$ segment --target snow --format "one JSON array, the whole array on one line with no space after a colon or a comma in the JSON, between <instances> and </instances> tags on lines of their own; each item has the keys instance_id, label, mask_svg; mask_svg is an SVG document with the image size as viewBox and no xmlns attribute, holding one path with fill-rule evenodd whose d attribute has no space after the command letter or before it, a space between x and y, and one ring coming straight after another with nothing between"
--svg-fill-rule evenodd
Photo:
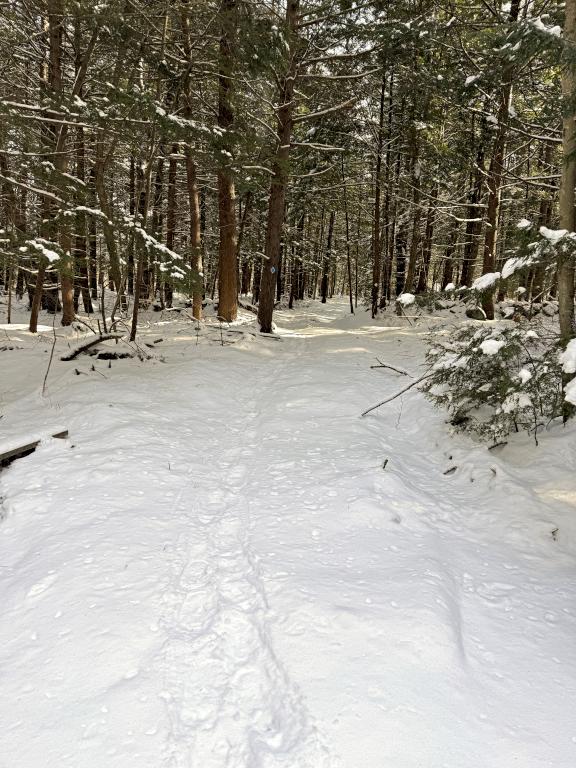
<instances>
[{"instance_id":1,"label":"snow","mask_svg":"<svg viewBox=\"0 0 576 768\"><path fill-rule=\"evenodd\" d=\"M531 221L525 218L521 218L516 225L517 230L518 229L523 230L529 229L532 225Z\"/></svg>"},{"instance_id":2,"label":"snow","mask_svg":"<svg viewBox=\"0 0 576 768\"><path fill-rule=\"evenodd\" d=\"M481 350L483 354L488 355L494 355L498 353L501 348L505 345L505 341L503 340L491 338L484 341L479 345Z\"/></svg>"},{"instance_id":3,"label":"snow","mask_svg":"<svg viewBox=\"0 0 576 768\"><path fill-rule=\"evenodd\" d=\"M553 230L542 225L539 230L540 234L546 239L555 244L563 238L569 232L565 229Z\"/></svg>"},{"instance_id":4,"label":"snow","mask_svg":"<svg viewBox=\"0 0 576 768\"><path fill-rule=\"evenodd\" d=\"M533 377L532 372L526 368L522 368L519 372L518 374L522 384L524 384L531 380Z\"/></svg>"},{"instance_id":5,"label":"snow","mask_svg":"<svg viewBox=\"0 0 576 768\"><path fill-rule=\"evenodd\" d=\"M541 17L539 17L530 20L530 23L539 31L554 37L562 37L562 28L557 25L552 25L548 26L543 22Z\"/></svg>"},{"instance_id":6,"label":"snow","mask_svg":"<svg viewBox=\"0 0 576 768\"><path fill-rule=\"evenodd\" d=\"M399 303L404 307L410 306L415 303L416 299L415 295L408 293L404 293L397 297L398 304Z\"/></svg>"},{"instance_id":7,"label":"snow","mask_svg":"<svg viewBox=\"0 0 576 768\"><path fill-rule=\"evenodd\" d=\"M454 291L456 287L454 283L450 282L445 286L444 291L447 292Z\"/></svg>"},{"instance_id":8,"label":"snow","mask_svg":"<svg viewBox=\"0 0 576 768\"><path fill-rule=\"evenodd\" d=\"M565 350L559 354L559 361L565 374L576 374L576 339L572 339L567 345ZM566 401L576 406L576 379L573 379L565 385L564 396Z\"/></svg>"},{"instance_id":9,"label":"snow","mask_svg":"<svg viewBox=\"0 0 576 768\"><path fill-rule=\"evenodd\" d=\"M492 273L487 273L479 277L473 281L472 286L472 290L480 291L484 291L493 288L496 283L500 278L500 272L496 272Z\"/></svg>"},{"instance_id":10,"label":"snow","mask_svg":"<svg viewBox=\"0 0 576 768\"><path fill-rule=\"evenodd\" d=\"M530 257L512 257L506 261L502 269L502 274L501 272L502 279L507 279L518 270L522 269L530 263Z\"/></svg>"},{"instance_id":11,"label":"snow","mask_svg":"<svg viewBox=\"0 0 576 768\"><path fill-rule=\"evenodd\" d=\"M576 405L576 379L572 379L566 386L564 392L565 400L573 405Z\"/></svg>"},{"instance_id":12,"label":"snow","mask_svg":"<svg viewBox=\"0 0 576 768\"><path fill-rule=\"evenodd\" d=\"M573 768L576 763L576 541L573 424L541 435L539 448L515 435L506 448L490 452L466 437L450 435L445 416L414 389L362 420L360 412L405 385L393 371L369 369L375 358L415 372L422 362L427 326L392 316L372 321L368 312L348 316L346 299L277 314L277 337L250 335L252 316L244 315L237 344L198 343L193 323L183 318L151 318L143 325L140 343L161 338L156 359L106 362L84 357L62 364L58 356L77 340L72 329L57 329L58 344L45 398L39 396L52 337L8 331L16 349L1 353L2 435L41 430L57 421L69 427L70 439L48 442L1 472L0 579L1 761L11 768L343 768L511 768Z\"/></svg>"},{"instance_id":13,"label":"snow","mask_svg":"<svg viewBox=\"0 0 576 768\"><path fill-rule=\"evenodd\" d=\"M25 242L28 246L39 252L50 262L58 261L60 258L60 254L48 247L42 242L38 240L29 240Z\"/></svg>"},{"instance_id":14,"label":"snow","mask_svg":"<svg viewBox=\"0 0 576 768\"><path fill-rule=\"evenodd\" d=\"M56 425L49 429L45 429L35 432L20 432L16 435L12 435L9 437L5 435L0 435L0 454L7 453L33 443L37 442L39 443L50 439L55 434L65 433L66 429L65 425Z\"/></svg>"},{"instance_id":15,"label":"snow","mask_svg":"<svg viewBox=\"0 0 576 768\"><path fill-rule=\"evenodd\" d=\"M104 212L99 209L91 208L83 205L79 205L74 208L74 212L81 213L85 213L92 216L96 218L102 218L106 219Z\"/></svg>"},{"instance_id":16,"label":"snow","mask_svg":"<svg viewBox=\"0 0 576 768\"><path fill-rule=\"evenodd\" d=\"M7 333L8 331L12 332L17 331L26 331L29 327L29 323L0 323L0 331ZM52 326L44 325L39 324L37 328L38 332L52 331Z\"/></svg>"},{"instance_id":17,"label":"snow","mask_svg":"<svg viewBox=\"0 0 576 768\"><path fill-rule=\"evenodd\" d=\"M525 393L513 393L507 396L501 406L504 413L511 413L520 409L533 407L531 397Z\"/></svg>"},{"instance_id":18,"label":"snow","mask_svg":"<svg viewBox=\"0 0 576 768\"><path fill-rule=\"evenodd\" d=\"M567 345L565 350L559 354L559 360L565 373L570 374L576 373L576 339L572 339Z\"/></svg>"}]
</instances>

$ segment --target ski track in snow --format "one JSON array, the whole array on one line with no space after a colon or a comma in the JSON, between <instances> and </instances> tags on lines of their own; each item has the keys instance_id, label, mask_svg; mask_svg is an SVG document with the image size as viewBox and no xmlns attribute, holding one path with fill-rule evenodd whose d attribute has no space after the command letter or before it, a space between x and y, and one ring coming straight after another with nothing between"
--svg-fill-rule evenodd
<instances>
[{"instance_id":1,"label":"ski track in snow","mask_svg":"<svg viewBox=\"0 0 576 768\"><path fill-rule=\"evenodd\" d=\"M169 346L167 367L120 362L103 378L75 377L67 367L51 387L50 406L35 394L7 406L5 423L12 432L64 421L70 429L70 441L50 441L0 474L0 601L1 768L316 768L573 768L576 763L576 567L576 541L573 432L543 436L541 451L526 442L499 457L463 437L448 437L443 416L414 391L363 420L360 411L400 388L398 375L368 369L375 356L414 371L421 360L423 328L388 328L347 316L345 301L281 315L282 341L262 340L224 349Z\"/></svg>"}]
</instances>

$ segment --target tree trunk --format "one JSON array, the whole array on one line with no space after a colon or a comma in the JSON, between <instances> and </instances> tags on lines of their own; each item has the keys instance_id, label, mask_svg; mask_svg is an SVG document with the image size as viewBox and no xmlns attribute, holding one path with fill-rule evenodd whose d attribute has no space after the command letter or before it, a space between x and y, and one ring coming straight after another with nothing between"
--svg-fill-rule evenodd
<instances>
[{"instance_id":1,"label":"tree trunk","mask_svg":"<svg viewBox=\"0 0 576 768\"><path fill-rule=\"evenodd\" d=\"M165 159L166 147L162 142L159 147L159 155L156 166L156 172L153 185L151 186L152 206L150 232L153 237L160 241L162 240L163 226L163 205L164 191ZM164 294L165 284L164 278L159 268L158 259L153 257L152 264L149 264L147 272L148 288L148 295L151 303L155 300L156 289L158 289L160 305L163 310L165 307L165 298Z\"/></svg>"},{"instance_id":2,"label":"tree trunk","mask_svg":"<svg viewBox=\"0 0 576 768\"><path fill-rule=\"evenodd\" d=\"M62 98L62 69L63 9L62 0L48 0L46 8L47 14L43 24L47 53L40 66L40 97L47 105L43 112L49 122L55 117L50 107L57 107ZM60 174L66 161L64 153L57 153L60 136L65 135L65 126L58 128L56 123L48 122L42 125L41 132L44 158L48 171L50 183L60 190L62 178ZM58 289L56 283L54 290L56 295L44 298L45 289L44 285L47 269L47 260L42 254L38 260L37 276L31 308L29 330L34 334L37 330L39 312L44 300L48 309L56 309L58 305ZM40 229L43 239L54 242L58 239L57 210L55 201L42 196L42 223Z\"/></svg>"},{"instance_id":3,"label":"tree trunk","mask_svg":"<svg viewBox=\"0 0 576 768\"><path fill-rule=\"evenodd\" d=\"M247 282L247 273L249 273L249 263L248 259L242 259L242 248L246 227L252 204L253 193L250 189L246 194L243 207L241 211L240 222L238 231L237 246L237 264L241 267L240 271L241 277L240 284L242 293L247 293L248 289L246 286Z\"/></svg>"},{"instance_id":4,"label":"tree trunk","mask_svg":"<svg viewBox=\"0 0 576 768\"><path fill-rule=\"evenodd\" d=\"M303 261L304 233L306 217L303 212L298 219L296 230L296 240L293 246L293 263L291 289L289 304L289 309L293 309L295 300L302 300L304 296L304 272Z\"/></svg>"},{"instance_id":5,"label":"tree trunk","mask_svg":"<svg viewBox=\"0 0 576 768\"><path fill-rule=\"evenodd\" d=\"M342 167L341 167L343 187L345 222L346 251L347 263L347 275L349 290L349 297L351 314L354 314L353 290L352 279L351 254L350 249L350 233L349 220L348 203L346 183L346 179L344 169L344 160L342 157Z\"/></svg>"},{"instance_id":6,"label":"tree trunk","mask_svg":"<svg viewBox=\"0 0 576 768\"><path fill-rule=\"evenodd\" d=\"M405 291L410 292L414 289L420 242L421 198L421 169L419 157L420 153L420 142L417 129L413 124L411 127L411 162L412 166L411 181L413 191L412 204L413 208L412 231L405 284Z\"/></svg>"},{"instance_id":7,"label":"tree trunk","mask_svg":"<svg viewBox=\"0 0 576 768\"><path fill-rule=\"evenodd\" d=\"M394 72L390 73L388 88L388 112L387 131L388 139L387 143L384 179L384 202L382 227L383 237L383 242L381 246L382 258L381 294L379 304L379 309L385 309L390 292L390 270L392 259L392 252L395 229L395 217L391 218L392 166L392 144L393 106Z\"/></svg>"},{"instance_id":8,"label":"tree trunk","mask_svg":"<svg viewBox=\"0 0 576 768\"><path fill-rule=\"evenodd\" d=\"M64 0L48 0L48 8L50 31L50 68L52 72L51 88L55 101L61 100L63 95L62 67L65 14L65 5ZM71 252L71 238L67 221L64 217L59 225L60 235L59 239L63 255L61 259L62 326L70 326L75 317L74 300L74 263ZM59 130L55 150L54 165L59 175L58 186L61 195L66 201L68 197L66 181L63 176L68 170L68 155L66 151L66 143L68 126L62 125Z\"/></svg>"},{"instance_id":9,"label":"tree trunk","mask_svg":"<svg viewBox=\"0 0 576 768\"><path fill-rule=\"evenodd\" d=\"M237 0L223 0L220 13L222 23L219 50L218 126L222 131L221 166L218 172L218 200L220 236L219 251L218 316L225 321L230 322L236 320L238 298L237 275L235 188L231 160L232 143L229 136L234 122L234 113L232 103L232 81L234 69L234 59L233 46L236 33L237 17Z\"/></svg>"},{"instance_id":10,"label":"tree trunk","mask_svg":"<svg viewBox=\"0 0 576 768\"><path fill-rule=\"evenodd\" d=\"M188 142L185 146L186 168L186 181L188 198L190 245L190 265L192 273L192 311L194 319L198 321L202 320L202 306L204 286L202 242L205 219L205 206L201 203L197 180L196 165L193 158L192 146ZM192 50L190 36L190 12L188 0L183 3L180 16L183 39L184 51L190 67L192 63ZM188 119L192 119L192 103L189 70L187 71L183 85L184 107L184 116Z\"/></svg>"},{"instance_id":11,"label":"tree trunk","mask_svg":"<svg viewBox=\"0 0 576 768\"><path fill-rule=\"evenodd\" d=\"M563 159L560 188L559 207L561 228L574 232L575 228L576 145L576 135L574 119L575 109L574 102L576 95L576 73L571 50L576 42L576 0L566 0L564 34L566 45L571 47L566 53L562 75L563 114L563 136L562 147ZM574 322L574 287L575 269L571 255L560 258L558 269L557 288L558 292L560 335L562 344L566 345L575 335Z\"/></svg>"},{"instance_id":12,"label":"tree trunk","mask_svg":"<svg viewBox=\"0 0 576 768\"><path fill-rule=\"evenodd\" d=\"M381 175L383 140L384 110L386 91L386 75L383 69L380 94L379 119L377 139L375 177L374 182L374 213L372 247L373 266L371 300L371 308L372 318L376 317L378 311L381 274L381 215L380 211L381 201Z\"/></svg>"},{"instance_id":13,"label":"tree trunk","mask_svg":"<svg viewBox=\"0 0 576 768\"><path fill-rule=\"evenodd\" d=\"M79 299L81 294L85 313L93 313L93 307L89 287L89 273L87 239L87 218L85 213L77 212L75 219L76 232L74 239L74 260L76 276L76 281L74 291L74 309L78 310ZM76 176L81 182L85 182L85 156L84 129L79 127L76 134ZM85 204L84 186L81 187L79 202Z\"/></svg>"},{"instance_id":14,"label":"tree trunk","mask_svg":"<svg viewBox=\"0 0 576 768\"><path fill-rule=\"evenodd\" d=\"M294 86L297 70L296 29L300 4L300 0L288 0L286 10L286 36L289 60L286 75L280 80L278 97L277 126L278 141L272 168L272 177L269 198L267 228L264 254L266 259L262 270L258 316L261 331L267 333L271 332L277 274L280 261L281 240L285 211L285 198L289 175L289 159L294 101Z\"/></svg>"},{"instance_id":15,"label":"tree trunk","mask_svg":"<svg viewBox=\"0 0 576 768\"><path fill-rule=\"evenodd\" d=\"M180 146L176 143L172 145L169 161L167 188L166 230L166 246L174 252L175 242L177 211L176 185L177 177L177 156L180 150ZM163 284L164 303L168 307L172 307L173 299L173 291L172 284L165 280Z\"/></svg>"},{"instance_id":16,"label":"tree trunk","mask_svg":"<svg viewBox=\"0 0 576 768\"><path fill-rule=\"evenodd\" d=\"M537 265L534 270L530 284L530 291L529 295L530 301L543 301L546 288L546 270L544 265ZM554 205L554 201L551 194L541 198L538 219L539 227L543 226L551 228ZM543 150L543 161L541 164L541 171L543 175L548 173L553 161L553 143L547 142Z\"/></svg>"},{"instance_id":17,"label":"tree trunk","mask_svg":"<svg viewBox=\"0 0 576 768\"><path fill-rule=\"evenodd\" d=\"M97 235L96 222L93 217L88 217L87 228L88 258L89 277L90 295L92 299L98 299L98 292ZM89 174L88 192L90 204L96 208L96 199L95 176L94 168L92 167Z\"/></svg>"},{"instance_id":18,"label":"tree trunk","mask_svg":"<svg viewBox=\"0 0 576 768\"><path fill-rule=\"evenodd\" d=\"M203 280L203 266L201 232L200 200L196 178L196 167L192 157L192 149L187 145L186 150L186 168L189 211L190 243L190 254L193 283L192 287L193 309L193 317L197 320L202 320Z\"/></svg>"},{"instance_id":19,"label":"tree trunk","mask_svg":"<svg viewBox=\"0 0 576 768\"><path fill-rule=\"evenodd\" d=\"M407 245L407 239L406 224L402 221L399 225L395 246L396 254L396 296L399 296L403 292L405 285L406 253Z\"/></svg>"},{"instance_id":20,"label":"tree trunk","mask_svg":"<svg viewBox=\"0 0 576 768\"><path fill-rule=\"evenodd\" d=\"M321 303L326 303L328 295L329 285L330 266L331 260L332 242L335 218L335 213L333 210L330 214L329 219L327 243L325 256L323 262L323 266L321 286Z\"/></svg>"},{"instance_id":21,"label":"tree trunk","mask_svg":"<svg viewBox=\"0 0 576 768\"><path fill-rule=\"evenodd\" d=\"M113 221L113 215L112 206L106 190L105 179L105 171L110 154L104 155L103 137L101 135L96 143L96 155L94 165L94 183L99 206L104 214L104 218L102 222L103 233L110 265L110 270L115 289L118 294L122 294L122 279L120 263L118 254L114 228L109 222Z\"/></svg>"},{"instance_id":22,"label":"tree trunk","mask_svg":"<svg viewBox=\"0 0 576 768\"><path fill-rule=\"evenodd\" d=\"M135 239L132 233L128 237L127 252L127 271L126 280L127 292L129 296L133 296L134 290L134 281L135 263L134 259ZM131 153L130 158L129 183L128 189L129 203L129 211L131 219L133 220L136 212L136 161L133 153Z\"/></svg>"},{"instance_id":23,"label":"tree trunk","mask_svg":"<svg viewBox=\"0 0 576 768\"><path fill-rule=\"evenodd\" d=\"M501 190L505 159L507 138L513 83L513 69L510 65L504 69L498 114L498 125L491 160L486 180L489 192L486 220L486 231L484 243L483 267L482 274L495 272L499 211L500 213ZM494 291L489 289L482 294L482 307L489 321L494 319ZM512 0L510 6L509 22L514 22L518 20L520 0Z\"/></svg>"},{"instance_id":24,"label":"tree trunk","mask_svg":"<svg viewBox=\"0 0 576 768\"><path fill-rule=\"evenodd\" d=\"M419 294L425 293L428 287L429 269L432 252L432 243L435 219L435 199L437 192L437 187L434 187L432 194L432 199L429 204L427 214L423 250L423 256L422 263L419 274L418 284L415 292Z\"/></svg>"},{"instance_id":25,"label":"tree trunk","mask_svg":"<svg viewBox=\"0 0 576 768\"><path fill-rule=\"evenodd\" d=\"M441 289L445 290L446 286L453 282L454 276L454 253L456 245L458 233L458 229L454 228L451 233L449 242L446 248L444 258L444 263L442 272Z\"/></svg>"},{"instance_id":26,"label":"tree trunk","mask_svg":"<svg viewBox=\"0 0 576 768\"><path fill-rule=\"evenodd\" d=\"M478 206L481 199L483 183L485 176L484 158L485 154L484 146L486 126L483 119L474 167L470 181L470 187L466 217L468 219L466 226L462 268L460 282L462 286L470 287L474 279L474 273L478 256L480 234L482 225L482 221L475 221L481 217L481 210Z\"/></svg>"}]
</instances>

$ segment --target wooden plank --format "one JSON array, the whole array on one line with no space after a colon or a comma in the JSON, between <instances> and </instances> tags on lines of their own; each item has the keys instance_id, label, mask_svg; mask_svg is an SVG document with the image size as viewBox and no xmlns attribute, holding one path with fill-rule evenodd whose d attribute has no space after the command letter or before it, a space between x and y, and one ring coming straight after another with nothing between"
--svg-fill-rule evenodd
<instances>
[{"instance_id":1,"label":"wooden plank","mask_svg":"<svg viewBox=\"0 0 576 768\"><path fill-rule=\"evenodd\" d=\"M68 438L68 430L64 429L56 432L50 433L31 439L29 437L24 439L24 442L16 445L12 442L13 447L2 450L0 444L0 467L5 467L15 460L21 458L34 452L41 442L48 437L63 439Z\"/></svg>"}]
</instances>

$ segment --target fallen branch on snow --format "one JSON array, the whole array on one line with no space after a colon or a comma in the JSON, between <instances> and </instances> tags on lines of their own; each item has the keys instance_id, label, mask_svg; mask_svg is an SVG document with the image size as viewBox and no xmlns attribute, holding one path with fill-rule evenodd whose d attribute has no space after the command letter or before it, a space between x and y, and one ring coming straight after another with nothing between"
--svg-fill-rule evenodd
<instances>
[{"instance_id":1,"label":"fallen branch on snow","mask_svg":"<svg viewBox=\"0 0 576 768\"><path fill-rule=\"evenodd\" d=\"M371 369L384 368L390 369L402 375L408 376L412 378L412 375L402 369L397 368L391 365L385 364L377 358L378 365L371 365L370 367Z\"/></svg>"},{"instance_id":2,"label":"fallen branch on snow","mask_svg":"<svg viewBox=\"0 0 576 768\"><path fill-rule=\"evenodd\" d=\"M247 302L244 302L239 300L238 305L242 308L256 315L258 314L258 308L253 305Z\"/></svg>"},{"instance_id":3,"label":"fallen branch on snow","mask_svg":"<svg viewBox=\"0 0 576 768\"><path fill-rule=\"evenodd\" d=\"M362 413L362 417L363 417L385 404L386 404L394 400L430 376L431 375L430 371L411 383L407 386L394 395L375 405L371 407Z\"/></svg>"},{"instance_id":4,"label":"fallen branch on snow","mask_svg":"<svg viewBox=\"0 0 576 768\"><path fill-rule=\"evenodd\" d=\"M104 334L81 345L71 352L60 357L61 361L70 361L76 358L76 357L102 342L113 339L121 339L123 335L113 334Z\"/></svg>"}]
</instances>

